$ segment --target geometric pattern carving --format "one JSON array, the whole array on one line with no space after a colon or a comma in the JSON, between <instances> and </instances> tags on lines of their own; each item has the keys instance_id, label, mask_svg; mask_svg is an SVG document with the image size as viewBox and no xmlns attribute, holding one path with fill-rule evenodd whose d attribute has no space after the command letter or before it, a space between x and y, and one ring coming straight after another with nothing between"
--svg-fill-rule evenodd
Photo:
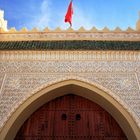
<instances>
[{"instance_id":1,"label":"geometric pattern carving","mask_svg":"<svg viewBox=\"0 0 140 140\"><path fill-rule=\"evenodd\" d=\"M115 95L111 95L124 106L136 121L140 128L140 86L139 88L140 82L140 62L138 61L97 61L93 60L81 61L76 60L74 61L63 60L59 61L33 61L27 60L29 61L0 61L0 87L1 91L0 96L0 128L2 128L7 120L10 116L18 107L21 104L29 97L34 94L34 90L39 88L43 85L46 85L57 82L58 80L62 80L67 78L69 79L73 78L77 79L79 78L86 82L98 84L112 92Z\"/></svg>"},{"instance_id":2,"label":"geometric pattern carving","mask_svg":"<svg viewBox=\"0 0 140 140\"><path fill-rule=\"evenodd\" d=\"M2 61L1 63L0 61L0 73L84 73L103 72L113 72L117 73L121 72L126 73L132 73L136 72L138 73L140 69L140 61L97 61L93 60L85 61L76 61L78 60L72 61L64 60L62 61L22 61L10 61L10 63L6 61L7 62Z\"/></svg>"},{"instance_id":3,"label":"geometric pattern carving","mask_svg":"<svg viewBox=\"0 0 140 140\"><path fill-rule=\"evenodd\" d=\"M138 116L140 119L140 94L139 85L135 76L135 74L126 74L122 73L116 74L115 73L111 74L106 73L100 74L100 73L91 77L89 76L86 78L90 77L90 80L93 81L94 81L100 85L104 86L105 87L113 92L119 96L126 104L130 106L130 107Z\"/></svg>"}]
</instances>

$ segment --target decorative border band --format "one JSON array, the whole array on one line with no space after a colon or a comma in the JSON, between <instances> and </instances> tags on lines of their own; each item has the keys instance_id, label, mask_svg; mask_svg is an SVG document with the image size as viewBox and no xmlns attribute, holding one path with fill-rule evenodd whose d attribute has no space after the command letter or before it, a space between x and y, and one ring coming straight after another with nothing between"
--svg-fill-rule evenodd
<instances>
[{"instance_id":1,"label":"decorative border band","mask_svg":"<svg viewBox=\"0 0 140 140\"><path fill-rule=\"evenodd\" d=\"M39 60L43 61L52 60L59 61L59 60L63 61L68 60L72 61L77 60L81 61L92 60L104 60L108 61L117 60L122 60L126 61L129 60L136 61L140 61L140 51L0 51L0 61L4 61L17 60L17 61L22 60L20 61L27 60Z\"/></svg>"},{"instance_id":2,"label":"decorative border band","mask_svg":"<svg viewBox=\"0 0 140 140\"><path fill-rule=\"evenodd\" d=\"M22 33L1 33L0 36L0 41L17 41L40 40L108 40L113 41L111 40L124 41L140 41L140 33L138 32L130 32L132 33L126 32L118 33L114 32L107 33L101 32L96 33L90 32L50 32L46 33L44 32L28 33L24 33L20 32Z\"/></svg>"}]
</instances>

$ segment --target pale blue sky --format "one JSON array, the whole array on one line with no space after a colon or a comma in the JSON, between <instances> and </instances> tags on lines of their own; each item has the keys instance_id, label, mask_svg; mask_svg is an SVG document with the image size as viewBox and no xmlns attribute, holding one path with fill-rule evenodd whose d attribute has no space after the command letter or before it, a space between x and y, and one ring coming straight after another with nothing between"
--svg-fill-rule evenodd
<instances>
[{"instance_id":1,"label":"pale blue sky","mask_svg":"<svg viewBox=\"0 0 140 140\"><path fill-rule=\"evenodd\" d=\"M87 29L89 29L95 26L99 29L101 29L107 25L110 29L114 29L117 25L118 26L123 29L125 29L129 26L130 26L135 29L135 24L139 17L140 5L140 0L73 0L74 15L73 16L73 29L77 29L83 26ZM64 19L67 9L70 0L0 0L0 8L4 10L5 12L5 19L8 20L8 28L15 27L19 30L23 27L28 27L26 28L31 29L34 27L38 27L39 29L43 29L46 27L53 29L59 26L63 29L69 28L69 24L64 23Z\"/></svg>"}]
</instances>

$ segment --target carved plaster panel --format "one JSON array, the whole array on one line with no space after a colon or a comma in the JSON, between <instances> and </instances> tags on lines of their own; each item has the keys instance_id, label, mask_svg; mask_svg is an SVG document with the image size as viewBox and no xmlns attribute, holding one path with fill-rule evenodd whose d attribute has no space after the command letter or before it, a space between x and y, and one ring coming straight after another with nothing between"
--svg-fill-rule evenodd
<instances>
[{"instance_id":1,"label":"carved plaster panel","mask_svg":"<svg viewBox=\"0 0 140 140\"><path fill-rule=\"evenodd\" d=\"M98 61L94 60L78 61L79 60L73 61L64 60L62 61L32 61L1 61L0 66L0 83L1 87L0 102L0 128L2 128L5 123L10 116L18 107L21 104L29 97L36 93L35 90L40 89L43 85L47 85L58 82L59 80L68 79L82 79L86 82L91 84L91 83L100 85L112 92L111 96L123 105L128 111L140 127L140 90L139 86L140 76L139 69L140 71L140 61Z\"/></svg>"},{"instance_id":2,"label":"carved plaster panel","mask_svg":"<svg viewBox=\"0 0 140 140\"><path fill-rule=\"evenodd\" d=\"M111 73L113 74L105 73L98 73L96 77L94 73L92 77L91 75L93 74L87 76L86 74L85 77L86 78L87 78L91 81L93 81L105 87L110 90L116 94L132 108L133 110L134 111L140 115L140 97L139 82L138 84L137 79L135 75L136 74L125 73L127 74L121 73ZM140 116L139 117L140 119Z\"/></svg>"},{"instance_id":3,"label":"carved plaster panel","mask_svg":"<svg viewBox=\"0 0 140 140\"><path fill-rule=\"evenodd\" d=\"M40 61L42 62L38 61L13 61L7 62L9 61L1 62L0 65L0 73L69 73L67 72L76 73L83 73L102 72L125 72L139 72L140 68L140 62L138 61L98 61L92 60L94 61Z\"/></svg>"}]
</instances>

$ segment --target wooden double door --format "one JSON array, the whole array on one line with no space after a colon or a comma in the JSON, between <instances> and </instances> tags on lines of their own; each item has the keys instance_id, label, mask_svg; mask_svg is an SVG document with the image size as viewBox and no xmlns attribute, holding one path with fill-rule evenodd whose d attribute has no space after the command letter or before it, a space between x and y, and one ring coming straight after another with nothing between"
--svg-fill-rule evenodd
<instances>
[{"instance_id":1,"label":"wooden double door","mask_svg":"<svg viewBox=\"0 0 140 140\"><path fill-rule=\"evenodd\" d=\"M44 105L31 115L29 119L25 122L18 132L16 137L15 140L127 140L127 139L123 132L117 123L112 117L109 113L108 113L101 107L95 103L88 100L84 98L70 94L62 97L57 98L54 100Z\"/></svg>"}]
</instances>

